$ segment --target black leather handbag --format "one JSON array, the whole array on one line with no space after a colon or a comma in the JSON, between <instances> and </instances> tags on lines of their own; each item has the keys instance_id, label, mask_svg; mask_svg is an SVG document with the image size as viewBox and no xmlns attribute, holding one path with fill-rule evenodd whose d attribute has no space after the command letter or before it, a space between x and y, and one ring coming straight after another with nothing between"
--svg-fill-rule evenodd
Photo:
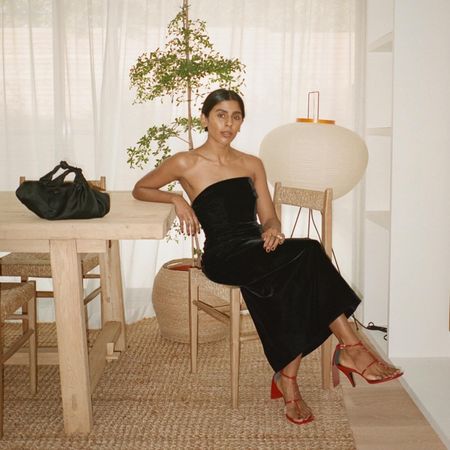
<instances>
[{"instance_id":1,"label":"black leather handbag","mask_svg":"<svg viewBox=\"0 0 450 450\"><path fill-rule=\"evenodd\" d=\"M16 193L17 198L28 208L40 217L49 220L74 219L82 219L97 218L105 216L109 212L110 206L110 198L108 194L100 191L90 186L82 173L81 169L68 165L66 161L61 161L54 169L36 181L25 181L17 188ZM73 181L65 181L65 178L71 173L75 174ZM59 169L64 169L63 173L53 179L53 177Z\"/></svg>"}]
</instances>

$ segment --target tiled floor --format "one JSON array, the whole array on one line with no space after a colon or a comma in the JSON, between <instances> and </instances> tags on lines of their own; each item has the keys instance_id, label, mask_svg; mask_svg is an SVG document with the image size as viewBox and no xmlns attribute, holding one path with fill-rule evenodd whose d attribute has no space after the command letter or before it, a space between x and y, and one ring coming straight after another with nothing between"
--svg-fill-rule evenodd
<instances>
[{"instance_id":1,"label":"tiled floor","mask_svg":"<svg viewBox=\"0 0 450 450\"><path fill-rule=\"evenodd\" d=\"M369 385L356 375L357 388L353 389L346 379L341 378L346 406L357 445L358 450L427 450L450 449L450 358L420 358L402 359L394 359L393 364L402 367L406 374L398 380L378 385ZM386 350L382 333L370 333L370 340L381 354Z\"/></svg>"}]
</instances>

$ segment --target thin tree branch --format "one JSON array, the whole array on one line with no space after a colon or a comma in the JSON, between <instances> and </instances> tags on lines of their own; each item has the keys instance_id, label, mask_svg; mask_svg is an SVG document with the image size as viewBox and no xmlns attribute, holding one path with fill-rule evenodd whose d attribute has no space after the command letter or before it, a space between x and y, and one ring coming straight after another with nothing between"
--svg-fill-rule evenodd
<instances>
[{"instance_id":1,"label":"thin tree branch","mask_svg":"<svg viewBox=\"0 0 450 450\"><path fill-rule=\"evenodd\" d=\"M188 140L185 139L180 137L181 136L173 136L188 144L190 144Z\"/></svg>"}]
</instances>

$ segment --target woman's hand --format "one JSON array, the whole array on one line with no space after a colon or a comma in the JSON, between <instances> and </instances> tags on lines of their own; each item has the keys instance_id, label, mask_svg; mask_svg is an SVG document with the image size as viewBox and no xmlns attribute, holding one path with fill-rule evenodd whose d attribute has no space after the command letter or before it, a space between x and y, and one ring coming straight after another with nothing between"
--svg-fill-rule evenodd
<instances>
[{"instance_id":1,"label":"woman's hand","mask_svg":"<svg viewBox=\"0 0 450 450\"><path fill-rule=\"evenodd\" d=\"M200 232L200 224L193 209L186 201L182 196L178 196L173 199L173 203L175 207L175 212L179 219L181 232L191 236L195 234Z\"/></svg>"},{"instance_id":2,"label":"woman's hand","mask_svg":"<svg viewBox=\"0 0 450 450\"><path fill-rule=\"evenodd\" d=\"M267 252L274 251L278 246L283 244L285 240L284 234L280 232L277 228L270 227L263 232L261 236L263 240L263 247Z\"/></svg>"}]
</instances>

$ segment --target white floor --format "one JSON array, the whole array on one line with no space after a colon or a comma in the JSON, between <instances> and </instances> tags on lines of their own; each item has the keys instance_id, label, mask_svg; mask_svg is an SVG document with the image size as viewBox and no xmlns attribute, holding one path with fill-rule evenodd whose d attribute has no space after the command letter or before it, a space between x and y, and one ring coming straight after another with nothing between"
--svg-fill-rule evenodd
<instances>
[{"instance_id":1,"label":"white floor","mask_svg":"<svg viewBox=\"0 0 450 450\"><path fill-rule=\"evenodd\" d=\"M449 450L450 448L450 358L396 358L391 360L392 363L402 368L405 372L400 380L404 388L409 394L417 406L439 436ZM387 348L387 344L383 337L383 333L376 331L366 331L365 334L370 340L381 354L386 358Z\"/></svg>"}]
</instances>

